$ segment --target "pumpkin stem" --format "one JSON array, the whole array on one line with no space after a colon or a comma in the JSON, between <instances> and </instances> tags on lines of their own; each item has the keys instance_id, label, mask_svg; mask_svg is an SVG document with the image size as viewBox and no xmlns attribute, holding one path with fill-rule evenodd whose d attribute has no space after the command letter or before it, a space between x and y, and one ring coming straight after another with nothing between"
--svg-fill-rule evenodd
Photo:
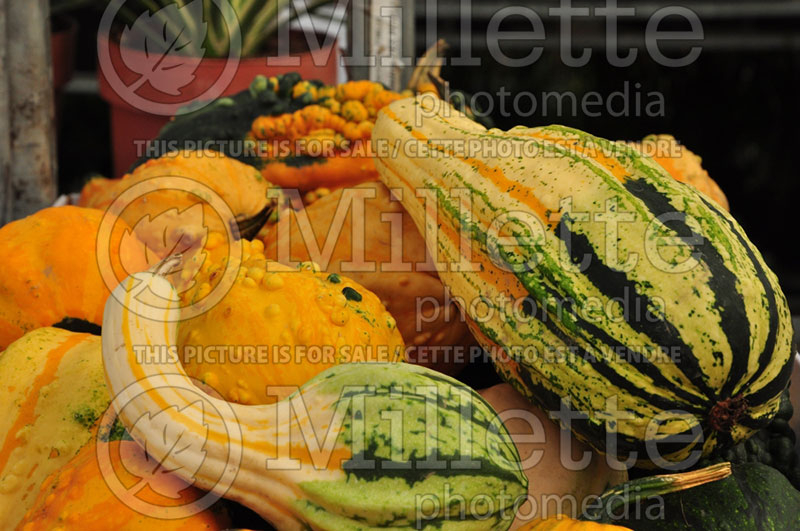
<instances>
[{"instance_id":1,"label":"pumpkin stem","mask_svg":"<svg viewBox=\"0 0 800 531\"><path fill-rule=\"evenodd\" d=\"M429 80L432 82L435 80L442 81L440 75L441 69L444 61L442 56L449 46L444 39L440 39L430 47L426 51L419 59L406 87L406 89L416 92L421 85ZM441 88L437 86L437 91ZM443 92L438 93L443 95Z\"/></svg>"},{"instance_id":2,"label":"pumpkin stem","mask_svg":"<svg viewBox=\"0 0 800 531\"><path fill-rule=\"evenodd\" d=\"M618 508L638 499L663 495L687 489L707 483L724 479L732 474L731 463L723 462L700 469L683 473L658 475L646 477L631 481L606 490L600 498L602 503L595 507L591 507L584 513L583 520L600 520L610 515Z\"/></svg>"},{"instance_id":3,"label":"pumpkin stem","mask_svg":"<svg viewBox=\"0 0 800 531\"><path fill-rule=\"evenodd\" d=\"M252 240L266 223L270 217L275 207L275 203L268 203L261 211L250 217L241 215L231 222L231 229L237 229L240 237L248 240ZM232 230L235 234L236 232Z\"/></svg>"},{"instance_id":4,"label":"pumpkin stem","mask_svg":"<svg viewBox=\"0 0 800 531\"><path fill-rule=\"evenodd\" d=\"M709 414L709 423L711 428L719 432L728 433L747 409L747 402L745 398L740 395L739 396L719 401L712 408Z\"/></svg>"}]
</instances>

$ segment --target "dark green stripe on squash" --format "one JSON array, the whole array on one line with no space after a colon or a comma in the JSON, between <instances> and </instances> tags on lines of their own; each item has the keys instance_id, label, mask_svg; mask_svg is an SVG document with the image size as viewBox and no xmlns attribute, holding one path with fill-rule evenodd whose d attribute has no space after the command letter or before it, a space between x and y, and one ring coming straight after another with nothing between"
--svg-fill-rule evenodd
<instances>
[{"instance_id":1,"label":"dark green stripe on squash","mask_svg":"<svg viewBox=\"0 0 800 531\"><path fill-rule=\"evenodd\" d=\"M769 316L769 322L777 322L779 318L776 299L776 294L766 272L757 258L752 245L741 232L736 225L723 215L716 204L701 197L704 204L717 213L725 220L728 226L745 249L748 257L755 267L757 277L765 287L765 293L767 300L767 312ZM776 345L777 327L770 327L764 348L758 358L758 370L744 383L744 387L749 387L756 379L760 377L769 365ZM782 390L788 383L788 375L785 381L776 378L775 385ZM775 394L764 393L768 399ZM759 402L764 400L751 397L754 401Z\"/></svg>"},{"instance_id":2,"label":"dark green stripe on squash","mask_svg":"<svg viewBox=\"0 0 800 531\"><path fill-rule=\"evenodd\" d=\"M602 262L591 243L585 235L575 232L560 222L555 233L563 240L570 257L582 257L586 255L591 257L591 265L583 272L601 294L611 299L625 300L627 294L632 294L634 303L646 308L652 307L654 303L650 298L640 292L636 283L628 278L625 273L611 268ZM681 357L679 368L695 387L708 397L717 394L709 387L697 358L687 344L681 340L681 335L674 324L662 319L655 325L636 319L631 319L626 322L632 329L651 338L653 343L659 346L677 348Z\"/></svg>"},{"instance_id":3,"label":"dark green stripe on squash","mask_svg":"<svg viewBox=\"0 0 800 531\"><path fill-rule=\"evenodd\" d=\"M720 315L720 325L731 346L750 345L750 329L743 301L737 286L737 276L726 266L726 262L709 239L693 231L686 222L686 214L678 211L679 219L664 220L664 225L686 243L699 258L708 265L708 269L713 272L709 280L709 286L716 297L714 304ZM625 181L625 186L632 194L643 202L655 217L675 212L675 207L670 203L670 198L643 179ZM718 397L721 401L730 397L734 386L741 381L747 369L748 355L738 355L734 346L734 354L727 379ZM702 372L698 365L692 372L698 371L691 379L696 386L702 378ZM709 397L715 394L702 381L703 386L697 386ZM686 348L692 359L696 360L695 356ZM701 244L692 243L697 237ZM677 330L672 329L671 334L676 335Z\"/></svg>"}]
</instances>

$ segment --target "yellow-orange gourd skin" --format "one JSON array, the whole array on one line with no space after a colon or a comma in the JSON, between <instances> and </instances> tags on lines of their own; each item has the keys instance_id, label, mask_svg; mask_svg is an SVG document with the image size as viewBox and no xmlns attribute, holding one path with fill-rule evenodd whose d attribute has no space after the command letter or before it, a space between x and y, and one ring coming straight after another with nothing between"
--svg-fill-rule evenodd
<instances>
[{"instance_id":1,"label":"yellow-orange gourd skin","mask_svg":"<svg viewBox=\"0 0 800 531\"><path fill-rule=\"evenodd\" d=\"M103 180L96 178L89 181L82 191L79 205L104 210L109 207L122 192L135 185L151 179L163 177L183 177L191 179L211 189L226 201L235 215L253 216L263 209L267 202L266 192L270 186L253 167L215 151L209 150L181 150L166 154L159 158L148 160L120 179ZM135 204L128 206L126 210L138 209L134 212L122 216L128 221L127 215L137 214L136 222L144 213L157 214L171 208L184 208L198 202L198 196L186 192L183 188L176 190L164 190L159 194L147 194L147 201L140 205ZM203 196L203 189L198 187L199 196Z\"/></svg>"},{"instance_id":2,"label":"yellow-orange gourd skin","mask_svg":"<svg viewBox=\"0 0 800 531\"><path fill-rule=\"evenodd\" d=\"M266 220L275 198L269 198L270 183L263 178L256 168L212 150L184 150L169 153L159 158L146 161L121 179L106 183L96 179L85 185L80 202L87 207L110 211L125 221L142 244L141 255L146 256L149 267L173 253L181 253L187 258L206 244L211 232L230 238L246 236L252 229L255 233ZM232 230L237 227L243 232L238 236Z\"/></svg>"},{"instance_id":3,"label":"yellow-orange gourd skin","mask_svg":"<svg viewBox=\"0 0 800 531\"><path fill-rule=\"evenodd\" d=\"M42 483L50 474L64 466L69 460L92 437L92 426L107 408L110 401L104 377L100 337L48 327L43 327L30 332L10 345L0 356L0 433L0 529L13 529L34 501Z\"/></svg>"},{"instance_id":4,"label":"yellow-orange gourd skin","mask_svg":"<svg viewBox=\"0 0 800 531\"><path fill-rule=\"evenodd\" d=\"M104 213L98 210L68 206L43 209L30 216L7 224L0 229L0 252L3 256L3 273L0 277L0 351L32 329L59 323L66 318L81 319L98 325L102 323L103 307L112 287L106 286L98 266L97 251L97 235ZM126 226L117 223L112 234L110 243L102 250L109 253L117 280L142 269L146 266L131 239L122 239ZM131 270L126 272L121 264Z\"/></svg>"},{"instance_id":5,"label":"yellow-orange gourd skin","mask_svg":"<svg viewBox=\"0 0 800 531\"><path fill-rule=\"evenodd\" d=\"M317 199L303 210L315 235L318 249L324 249L326 238L334 240L333 251L327 262L319 265L327 272L346 275L377 295L396 319L398 328L408 349L407 358L409 362L426 366L451 375L455 374L469 362L471 349L478 346L454 302L448 305L444 288L426 251L424 239L399 201L391 199L389 190L380 182L368 182L356 187L336 190ZM310 261L318 258L311 254L312 245L304 240L308 235L302 231L295 212L287 208L279 214L291 218L267 226L263 232L266 258L274 260ZM354 209L355 202L364 200L364 215L347 214L339 231L330 230L338 211L345 208ZM367 270L356 270L347 264L361 256L367 264L374 264ZM291 229L284 235L279 229L279 223L288 223ZM401 235L396 235L395 224L403 230ZM349 206L346 197L354 198L354 204ZM396 264L402 260L402 267Z\"/></svg>"},{"instance_id":6,"label":"yellow-orange gourd skin","mask_svg":"<svg viewBox=\"0 0 800 531\"><path fill-rule=\"evenodd\" d=\"M536 520L518 529L518 531L617 531L630 530L629 528L610 524L605 524L594 522L577 520L561 516L544 519Z\"/></svg>"},{"instance_id":7,"label":"yellow-orange gourd skin","mask_svg":"<svg viewBox=\"0 0 800 531\"><path fill-rule=\"evenodd\" d=\"M292 98L305 98L312 103L291 113L256 117L247 138L258 142L262 156L262 175L269 181L279 186L307 192L319 187L336 188L376 180L378 176L373 160L370 138L375 118L380 109L410 93L406 91L402 93L388 90L380 83L366 80L356 80L333 86L316 87L306 81L301 81L292 88ZM291 157L307 156L307 160L295 161Z\"/></svg>"},{"instance_id":8,"label":"yellow-orange gourd skin","mask_svg":"<svg viewBox=\"0 0 800 531\"><path fill-rule=\"evenodd\" d=\"M174 531L219 530L230 528L230 521L226 512L218 505L185 518L175 519L161 519L135 511L118 498L109 487L98 463L98 445L108 445L101 451L108 451L113 471L124 485L133 487L153 468L137 442L126 440L99 442L94 437L65 467L49 476L44 482L36 500L18 528L22 531L47 531L54 529L89 531L137 531L145 529L153 529ZM189 504L203 496L204 492L190 486L173 474L164 473L156 475L147 486L137 492L136 497L145 502L162 507L172 507ZM180 498L170 498L158 492L179 492Z\"/></svg>"},{"instance_id":9,"label":"yellow-orange gourd skin","mask_svg":"<svg viewBox=\"0 0 800 531\"><path fill-rule=\"evenodd\" d=\"M246 404L272 403L286 396L291 390L269 394L267 386L300 386L318 373L338 363L357 361L398 361L403 359L403 341L393 318L374 294L346 277L317 272L308 269L298 270L264 259L262 242L244 242L242 264L238 278L222 300L206 312L179 325L178 342L187 374L204 382L230 401ZM218 275L221 265L210 263L204 266L196 280L197 285L184 294L186 301L199 300L211 288L208 280ZM231 347L227 353L216 346Z\"/></svg>"}]
</instances>

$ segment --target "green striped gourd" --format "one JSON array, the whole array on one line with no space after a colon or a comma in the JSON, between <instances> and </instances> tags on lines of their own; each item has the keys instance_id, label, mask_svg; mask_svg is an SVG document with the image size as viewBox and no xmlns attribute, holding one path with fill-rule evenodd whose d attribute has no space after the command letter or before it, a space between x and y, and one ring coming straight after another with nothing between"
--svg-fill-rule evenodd
<instances>
[{"instance_id":1,"label":"green striped gourd","mask_svg":"<svg viewBox=\"0 0 800 531\"><path fill-rule=\"evenodd\" d=\"M489 351L501 376L544 409L559 411L564 424L569 410L571 430L601 451L638 460L640 465L675 466L675 462L748 437L772 418L791 372L791 324L788 306L775 277L737 222L706 197L673 179L653 160L624 145L561 126L486 130L442 102L424 96L395 102L381 113L372 132L382 181L402 194L402 201L436 255L440 277L466 311L474 334Z\"/></svg>"},{"instance_id":2,"label":"green striped gourd","mask_svg":"<svg viewBox=\"0 0 800 531\"><path fill-rule=\"evenodd\" d=\"M152 301L178 301L170 284L161 274L146 272L127 278L114 292L106 306L103 327L103 352L107 383L114 398L112 405L131 435L161 464L192 484L249 506L281 530L304 529L352 530L378 527L400 529L507 529L513 520L515 508L527 491L527 480L519 465L519 453L492 408L470 388L448 377L425 368L402 363L349 363L325 370L281 402L267 405L246 406L223 401L199 391L185 374L176 355L153 355L175 350L178 302L166 309Z\"/></svg>"}]
</instances>

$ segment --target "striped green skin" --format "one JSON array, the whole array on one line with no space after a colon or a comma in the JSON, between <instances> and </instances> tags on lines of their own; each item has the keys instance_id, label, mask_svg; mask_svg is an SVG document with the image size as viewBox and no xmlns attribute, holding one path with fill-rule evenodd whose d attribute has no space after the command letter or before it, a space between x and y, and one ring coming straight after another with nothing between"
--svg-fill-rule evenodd
<instances>
[{"instance_id":1,"label":"striped green skin","mask_svg":"<svg viewBox=\"0 0 800 531\"><path fill-rule=\"evenodd\" d=\"M695 449L707 455L714 447L742 440L767 423L776 410L791 369L791 322L787 304L775 277L736 221L699 192L674 180L652 160L623 145L560 126L489 131L431 97L396 101L380 115L372 132L380 177L389 188L401 189L402 201L440 262L439 276L464 306L476 336L491 352L499 373L526 396L548 410L558 410L564 397L567 408L581 414L571 422L572 431L600 451L627 458L635 456L640 466L653 465L645 440L656 446L660 457L670 462L682 461ZM733 426L710 422L713 407L727 398L745 399L747 406ZM606 232L611 225L595 221L594 215L606 213L609 204L632 220L618 223L616 262ZM497 150L466 156L452 144L455 139ZM662 260L672 260L680 267L693 251L698 259L688 271L665 270ZM661 262L652 255L659 236L680 238L671 246L657 247ZM426 194L435 200L438 218L425 215ZM531 156L507 156L523 144L537 149ZM457 270L463 255L480 266L477 270ZM501 233L490 228L497 216L505 216ZM628 314L620 315L617 300L627 300ZM584 270L574 264L586 255L592 260ZM631 269L621 267L633 254L639 259ZM572 198L571 210L559 208L564 198ZM678 213L676 218L655 220L664 213ZM672 357L651 355L665 347ZM469 190L471 205L461 190L455 195L453 189ZM544 226L540 232L532 228L536 219ZM402 146L394 153L380 146ZM558 359L553 352L574 354ZM466 237L469 249L458 245Z\"/></svg>"},{"instance_id":2,"label":"striped green skin","mask_svg":"<svg viewBox=\"0 0 800 531\"><path fill-rule=\"evenodd\" d=\"M333 481L325 479L298 482L297 487L303 494L294 501L295 510L314 528L331 529L391 528L396 529L507 529L513 520L516 508L527 493L527 479L520 467L518 452L494 410L470 388L449 377L426 368L408 364L360 363L339 365L328 369L299 390L309 411L331 411L345 398L347 408L337 442L350 450L352 455L342 463L343 477ZM447 506L447 500L465 501Z\"/></svg>"}]
</instances>

